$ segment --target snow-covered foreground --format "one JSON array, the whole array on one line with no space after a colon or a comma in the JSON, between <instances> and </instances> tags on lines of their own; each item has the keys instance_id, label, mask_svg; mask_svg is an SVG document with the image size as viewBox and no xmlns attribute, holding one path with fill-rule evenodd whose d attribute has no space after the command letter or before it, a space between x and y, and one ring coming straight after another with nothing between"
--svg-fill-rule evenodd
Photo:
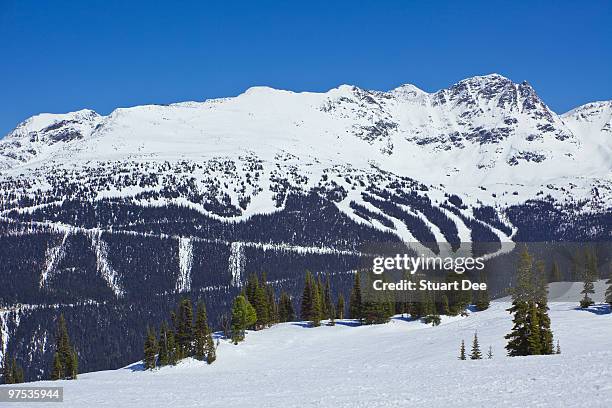
<instances>
[{"instance_id":1,"label":"snow-covered foreground","mask_svg":"<svg viewBox=\"0 0 612 408\"><path fill-rule=\"evenodd\" d=\"M218 360L211 366L191 360L152 372L142 372L138 363L123 369L81 375L78 381L42 382L27 385L65 386L63 407L107 406L112 407L362 407L574 407L578 406L609 407L612 399L612 318L607 305L594 306L590 311L576 310L576 303L552 303L550 313L556 340L560 340L562 355L509 358L505 356L503 337L511 327L510 315L505 311L509 304L505 302L493 302L489 310L462 317L444 318L440 326L434 327L396 317L389 324L373 326L352 326L350 321L341 322L334 327L309 328L297 323L281 324L263 331L249 333L246 342L236 346L222 340L218 350ZM460 343L463 338L469 350L475 329L478 333L484 355L491 344L494 355L493 360L461 361L457 359Z\"/></svg>"}]
</instances>

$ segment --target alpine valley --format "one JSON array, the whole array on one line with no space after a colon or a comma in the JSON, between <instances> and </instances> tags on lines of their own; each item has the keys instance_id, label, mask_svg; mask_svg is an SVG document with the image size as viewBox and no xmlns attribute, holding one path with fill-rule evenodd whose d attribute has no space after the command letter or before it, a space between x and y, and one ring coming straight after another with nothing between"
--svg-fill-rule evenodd
<instances>
[{"instance_id":1,"label":"alpine valley","mask_svg":"<svg viewBox=\"0 0 612 408\"><path fill-rule=\"evenodd\" d=\"M233 98L116 109L106 117L88 109L65 114L41 114L27 119L0 141L0 359L15 355L23 364L29 381L48 377L52 358L56 315L65 314L83 371L119 368L142 357L144 327L167 317L167 311L182 297L205 298L213 327L251 273L264 273L275 290L286 290L298 299L306 270L332 275L335 290L347 293L366 247L372 243L408 243L421 252L455 251L463 243L493 243L492 253L516 242L611 242L612 233L612 101L590 103L561 115L550 110L527 82L517 83L497 74L468 78L446 89L428 93L408 84L384 93L343 85L324 93L293 92L256 86ZM512 277L506 272L488 276L491 294L502 294Z\"/></svg>"}]
</instances>

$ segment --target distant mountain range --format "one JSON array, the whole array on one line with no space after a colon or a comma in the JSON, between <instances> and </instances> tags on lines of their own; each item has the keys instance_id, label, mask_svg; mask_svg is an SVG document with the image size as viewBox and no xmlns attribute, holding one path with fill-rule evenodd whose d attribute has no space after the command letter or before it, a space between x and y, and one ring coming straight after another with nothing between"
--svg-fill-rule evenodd
<instances>
[{"instance_id":1,"label":"distant mountain range","mask_svg":"<svg viewBox=\"0 0 612 408\"><path fill-rule=\"evenodd\" d=\"M96 347L97 352L81 356L84 370L118 367L139 358L145 323L158 321L179 296L206 296L213 324L249 273L265 273L274 286L298 294L305 269L334 274L336 289L347 291L364 247L375 242L409 242L421 250L434 252L476 242L567 241L610 241L612 234L612 101L591 103L560 115L550 110L526 81L519 84L495 74L470 78L433 94L407 84L385 93L344 85L324 93L299 93L257 86L234 98L116 109L108 117L86 110L64 114L39 114L21 123L0 142L0 308L0 325L5 347L0 356L15 354L30 361L29 378L45 376L50 363L47 345L53 338L53 320L60 310L65 313L79 350ZM509 281L501 275L490 283L499 289ZM93 330L103 330L96 344L90 344Z\"/></svg>"}]
</instances>

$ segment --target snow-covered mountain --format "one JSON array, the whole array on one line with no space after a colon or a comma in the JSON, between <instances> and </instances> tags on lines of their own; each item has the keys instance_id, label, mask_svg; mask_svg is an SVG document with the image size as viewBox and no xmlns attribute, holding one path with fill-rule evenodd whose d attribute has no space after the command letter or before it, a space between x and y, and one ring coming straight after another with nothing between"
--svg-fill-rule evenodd
<instances>
[{"instance_id":1,"label":"snow-covered mountain","mask_svg":"<svg viewBox=\"0 0 612 408\"><path fill-rule=\"evenodd\" d=\"M242 218L281 207L287 191L307 191L313 188L344 189L337 206L352 215L347 203L354 201L376 211L360 194L373 184L382 187L406 176L432 189L427 196L441 202L445 193L460 195L469 205L479 200L492 206L506 206L549 194L560 201L592 200L595 190L609 207L612 158L611 102L591 103L560 116L550 110L527 82L517 84L498 74L470 78L433 94L407 84L388 92L368 91L346 84L325 93L296 93L257 86L234 98L117 109L105 117L88 110L59 115L41 114L26 120L0 142L0 184L5 195L12 190L41 194L72 182L89 187L90 198L129 196L152 202L151 193L184 182L186 192L165 200L186 203L208 214ZM221 203L226 209L220 212L206 208ZM131 183L119 174L132 175ZM95 185L105 175L103 185Z\"/></svg>"},{"instance_id":2,"label":"snow-covered mountain","mask_svg":"<svg viewBox=\"0 0 612 408\"><path fill-rule=\"evenodd\" d=\"M584 105L561 116L551 111L528 83L517 84L497 74L467 79L432 94L407 84L385 93L344 85L324 93L296 93L257 86L234 98L117 109L106 117L89 110L63 114L41 114L26 120L0 141L0 303L5 356L15 354L28 360L27 378L46 377L55 318L64 313L80 350L94 346L97 352L81 355L82 368L86 371L120 367L139 357L142 349L141 335L148 322L159 322L181 296L206 297L213 326L250 273L266 273L271 285L298 298L305 270L331 275L336 292L348 295L354 271L363 265L361 255L371 249L371 244L407 242L422 252L454 251L464 242L475 253L500 253L517 241L612 241L612 105L609 101ZM492 295L501 294L511 281L512 269L495 268L495 274L487 277ZM91 345L91 334L104 325L104 335ZM562 267L569 271L569 258L565 250ZM471 245L484 242L493 246Z\"/></svg>"}]
</instances>

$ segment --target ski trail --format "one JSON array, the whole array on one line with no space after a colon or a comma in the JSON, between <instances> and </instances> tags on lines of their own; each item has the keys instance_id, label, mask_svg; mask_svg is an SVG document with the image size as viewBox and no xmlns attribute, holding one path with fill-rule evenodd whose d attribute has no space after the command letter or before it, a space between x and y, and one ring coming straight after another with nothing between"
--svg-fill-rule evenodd
<instances>
[{"instance_id":1,"label":"ski trail","mask_svg":"<svg viewBox=\"0 0 612 408\"><path fill-rule=\"evenodd\" d=\"M193 263L193 244L190 238L181 237L179 240L179 269L180 273L176 283L176 291L180 293L191 291L191 271Z\"/></svg>"}]
</instances>

